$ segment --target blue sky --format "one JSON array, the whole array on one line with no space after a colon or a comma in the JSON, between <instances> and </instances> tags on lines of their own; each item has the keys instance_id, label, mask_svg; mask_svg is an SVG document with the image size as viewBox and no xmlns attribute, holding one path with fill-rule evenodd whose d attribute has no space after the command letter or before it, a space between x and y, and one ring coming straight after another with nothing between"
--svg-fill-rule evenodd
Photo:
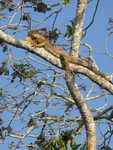
<instances>
[{"instance_id":1,"label":"blue sky","mask_svg":"<svg viewBox=\"0 0 113 150\"><path fill-rule=\"evenodd\" d=\"M100 1L99 7L97 12L95 20L93 24L89 29L86 36L83 40L84 42L88 42L92 46L93 50L93 54L94 58L99 66L100 70L101 70L104 72L113 72L113 60L105 54L104 41L107 34L108 21L110 17L113 18L113 0L102 0L104 1ZM56 25L60 26L60 28L64 28L63 27L67 21L69 21L74 17L75 11L74 0L72 0L69 6L66 6L68 7L64 9L64 12L63 12L59 15L58 20ZM89 5L86 12L85 22L85 26L87 26L90 21L95 7L96 1L97 0L93 0ZM110 50L111 54L113 54L113 36L111 36L111 38L108 43L108 46ZM8 149L7 144L10 141L6 140L5 144L1 144L0 147L0 149L4 149L6 150ZM21 57L21 52L18 53L15 49L14 54ZM86 55L86 51L81 46L81 52ZM112 101L112 100L111 96L108 101L108 104L111 105ZM47 25L49 29L51 27L51 23L49 20ZM98 105L104 104L104 100L100 101L102 102L98 102ZM23 37L20 32L18 38L23 38ZM44 15L40 15L40 17L39 19L44 17ZM99 139L98 134L97 135L97 139ZM51 2L50 0L47 1ZM3 57L2 54L1 57ZM36 15L35 17L37 17ZM95 106L97 106L96 104ZM7 117L9 117L8 115ZM103 128L105 128L104 126ZM23 149L25 150L25 148ZM44 27L44 24L43 25ZM112 142L113 144L113 141Z\"/></svg>"}]
</instances>

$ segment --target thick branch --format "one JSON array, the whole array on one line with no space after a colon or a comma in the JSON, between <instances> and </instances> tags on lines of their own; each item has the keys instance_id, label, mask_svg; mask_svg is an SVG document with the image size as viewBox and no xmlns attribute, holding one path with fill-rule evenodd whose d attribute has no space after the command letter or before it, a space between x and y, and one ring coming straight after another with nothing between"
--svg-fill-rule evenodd
<instances>
[{"instance_id":1,"label":"thick branch","mask_svg":"<svg viewBox=\"0 0 113 150\"><path fill-rule=\"evenodd\" d=\"M105 79L105 78L98 74L96 74L92 71L88 69L78 65L75 66L74 64L72 67L73 69L72 70L78 73L84 74L86 76L90 78L93 82L97 83L97 86L98 84L101 88L105 89L113 95L113 83Z\"/></svg>"},{"instance_id":2,"label":"thick branch","mask_svg":"<svg viewBox=\"0 0 113 150\"><path fill-rule=\"evenodd\" d=\"M78 109L79 109L81 115L86 128L87 140L87 142L88 150L96 150L96 134L95 123L92 115L85 101L84 100L82 95L76 83L75 82L75 77L73 73L70 69L69 64L66 60L67 59L63 58L61 60L66 72L65 77L67 85L68 88L72 97L75 102L75 105L76 103Z\"/></svg>"},{"instance_id":3,"label":"thick branch","mask_svg":"<svg viewBox=\"0 0 113 150\"><path fill-rule=\"evenodd\" d=\"M82 95L79 90L77 85L74 81L74 77L73 75L68 73L67 71L66 73L66 82L69 90L80 112L84 123L86 128L87 140L88 150L96 150L96 133L94 120L92 115L90 111L87 106L86 102L84 100Z\"/></svg>"},{"instance_id":4,"label":"thick branch","mask_svg":"<svg viewBox=\"0 0 113 150\"><path fill-rule=\"evenodd\" d=\"M86 102L85 102L81 93L78 88L77 84L74 81L74 77L73 73L69 72L66 69L66 82L69 90L79 110L81 115L86 128L87 142L88 150L96 150L96 134L95 123L92 115L90 111L87 106ZM71 55L75 57L76 58L78 57L80 45L80 41L82 36L83 25L85 13L85 11L88 1L86 0L78 0L77 3L77 7L74 30L72 41L72 46Z\"/></svg>"},{"instance_id":5,"label":"thick branch","mask_svg":"<svg viewBox=\"0 0 113 150\"><path fill-rule=\"evenodd\" d=\"M63 68L61 63L60 59L54 56L50 53L48 52L43 48L34 48L27 44L26 43L26 42L21 40L17 40L9 35L0 30L0 39L7 43L19 48L26 49L26 50L35 54L41 57L45 60L46 60L52 64L60 68ZM79 73L83 74L88 77L93 81L99 85L103 88L110 92L112 95L113 93L113 84L107 80L103 77L98 74L94 73L94 72L87 68L76 64L71 64L70 62L69 66L70 65L71 70L77 72L75 73Z\"/></svg>"},{"instance_id":6,"label":"thick branch","mask_svg":"<svg viewBox=\"0 0 113 150\"><path fill-rule=\"evenodd\" d=\"M83 25L85 13L85 11L87 4L87 0L78 0L77 3L77 7L76 14L75 23L74 32L72 36L72 44L71 55L75 57L78 57L79 50L80 46L80 42L82 35Z\"/></svg>"}]
</instances>

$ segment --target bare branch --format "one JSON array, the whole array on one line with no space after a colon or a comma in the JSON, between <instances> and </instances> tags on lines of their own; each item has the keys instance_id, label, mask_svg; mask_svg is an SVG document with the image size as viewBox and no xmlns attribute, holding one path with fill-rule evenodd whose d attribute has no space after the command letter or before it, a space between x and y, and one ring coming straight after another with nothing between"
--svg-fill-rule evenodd
<instances>
[{"instance_id":1,"label":"bare branch","mask_svg":"<svg viewBox=\"0 0 113 150\"><path fill-rule=\"evenodd\" d=\"M75 25L74 32L72 36L72 48L70 52L71 55L75 57L78 57L79 52L80 42L82 35L83 25L85 13L85 10L87 6L87 0L81 0L83 1L79 0L78 0L77 5L76 16L75 21Z\"/></svg>"},{"instance_id":2,"label":"bare branch","mask_svg":"<svg viewBox=\"0 0 113 150\"><path fill-rule=\"evenodd\" d=\"M87 106L86 102L84 101L83 97L80 92L76 83L74 83L74 76L70 74L67 71L66 73L66 82L69 90L80 112L84 123L86 128L87 140L88 150L96 150L96 133L94 120L90 111Z\"/></svg>"},{"instance_id":3,"label":"bare branch","mask_svg":"<svg viewBox=\"0 0 113 150\"><path fill-rule=\"evenodd\" d=\"M113 56L110 52L108 47L107 46L108 41L110 37L112 34L108 34L104 41L104 45L106 52L107 55L113 59Z\"/></svg>"},{"instance_id":4,"label":"bare branch","mask_svg":"<svg viewBox=\"0 0 113 150\"><path fill-rule=\"evenodd\" d=\"M39 56L46 60L52 64L60 68L63 68L62 64L60 60L60 58L56 57L43 48L34 48L26 43L26 42L21 40L17 40L9 35L0 30L0 39L7 43L12 45L18 48L26 49L27 50L32 53L34 53ZM80 65L76 64L72 64L70 63L69 65L72 71L76 72L74 73L79 73L83 74L88 77L93 81L103 88L110 92L112 95L113 93L113 84L108 80L104 77L104 75L98 72L97 73L92 70L89 69ZM67 53L66 54L67 56Z\"/></svg>"},{"instance_id":5,"label":"bare branch","mask_svg":"<svg viewBox=\"0 0 113 150\"><path fill-rule=\"evenodd\" d=\"M92 17L91 22L87 25L89 26L87 26L82 30L86 32L87 32L87 31L93 23L95 19L96 14L99 4L100 0L97 0L96 6L94 12L93 16Z\"/></svg>"}]
</instances>

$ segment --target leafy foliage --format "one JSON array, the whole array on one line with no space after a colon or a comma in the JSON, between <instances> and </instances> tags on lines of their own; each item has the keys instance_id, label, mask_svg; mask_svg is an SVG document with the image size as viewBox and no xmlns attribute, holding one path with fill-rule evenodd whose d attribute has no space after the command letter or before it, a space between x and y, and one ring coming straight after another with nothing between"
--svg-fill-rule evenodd
<instances>
[{"instance_id":1,"label":"leafy foliage","mask_svg":"<svg viewBox=\"0 0 113 150\"><path fill-rule=\"evenodd\" d=\"M73 136L71 135L73 134L72 131L67 131L65 132L60 134L58 138L54 136L50 139L48 140L46 140L46 137L44 141L42 142L41 140L42 145L42 149L45 148L43 149L50 150L78 150L78 149L82 150L86 150L87 149L86 147L86 143L83 147L81 144L76 144L76 143ZM36 140L35 143L37 143Z\"/></svg>"}]
</instances>

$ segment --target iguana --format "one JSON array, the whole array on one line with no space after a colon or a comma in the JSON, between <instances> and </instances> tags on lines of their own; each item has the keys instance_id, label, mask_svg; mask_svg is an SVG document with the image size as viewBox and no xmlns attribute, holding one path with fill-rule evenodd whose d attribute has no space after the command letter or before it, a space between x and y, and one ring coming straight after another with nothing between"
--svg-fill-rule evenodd
<instances>
[{"instance_id":1,"label":"iguana","mask_svg":"<svg viewBox=\"0 0 113 150\"><path fill-rule=\"evenodd\" d=\"M56 44L51 43L51 41L49 41L49 39L40 33L35 30L31 30L33 31L28 32L28 35L25 40L26 42L35 48L40 48L42 47L50 53L56 57L61 59L62 57L65 61L65 62L69 64L69 63L76 64L80 65L89 69L99 75L103 77L107 80L110 81L110 78L107 76L101 73L100 72L98 68L93 65L93 63L87 59L85 58L79 58L81 57L77 58L77 59L71 56L65 52L65 50L57 48L55 45ZM67 68L67 72L69 68L70 71L69 65L67 65L68 66Z\"/></svg>"}]
</instances>

